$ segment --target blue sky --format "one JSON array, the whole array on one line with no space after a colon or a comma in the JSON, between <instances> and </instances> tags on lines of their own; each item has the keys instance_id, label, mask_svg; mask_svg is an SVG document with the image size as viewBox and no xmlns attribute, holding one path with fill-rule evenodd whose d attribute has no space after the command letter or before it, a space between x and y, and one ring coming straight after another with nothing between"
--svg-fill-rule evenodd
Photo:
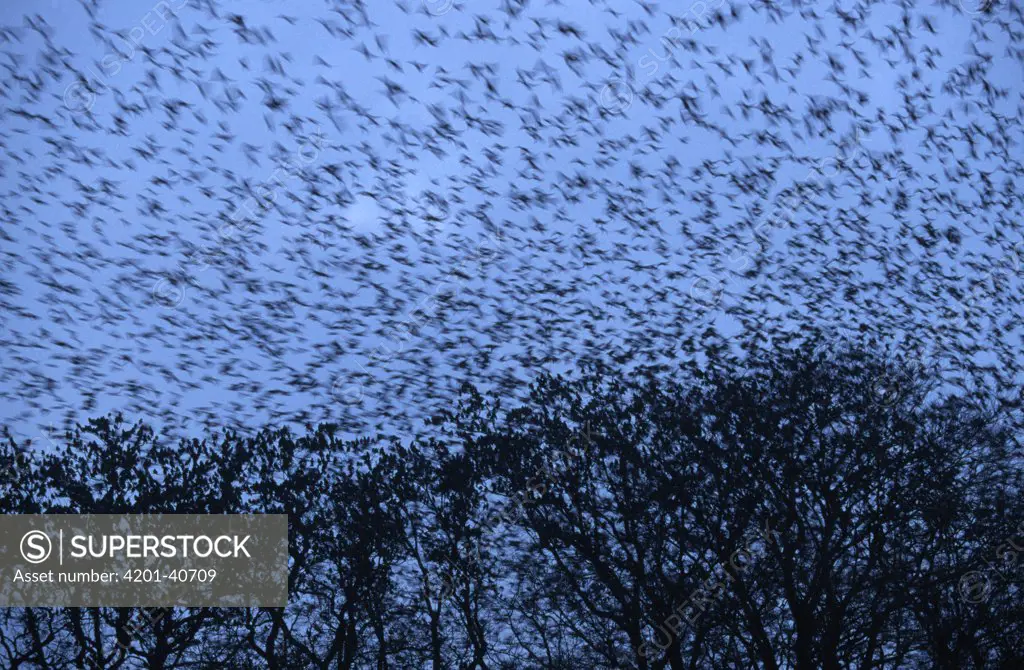
<instances>
[{"instance_id":1,"label":"blue sky","mask_svg":"<svg viewBox=\"0 0 1024 670\"><path fill-rule=\"evenodd\" d=\"M119 409L180 435L206 426L335 419L354 432L397 429L446 400L462 378L497 386L504 375L526 381L542 370L569 370L588 357L626 356L661 363L705 355L711 325L729 342L820 326L856 341L868 331L943 364L955 378L977 363L997 364L987 375L1020 378L1020 220L1021 16L1019 4L1001 2L986 14L976 0L943 3L803 4L784 2L769 12L760 3L404 2L100 2L92 19L77 1L5 3L4 154L0 166L5 211L2 246L5 309L0 421L24 436L39 435L39 427ZM959 83L972 68L1003 95L992 100L981 85ZM916 240L930 226L942 236L930 253ZM272 203L270 210L247 222L258 198ZM852 29L843 18L860 12L864 20ZM984 132L1012 143L1001 149Z\"/></svg>"}]
</instances>

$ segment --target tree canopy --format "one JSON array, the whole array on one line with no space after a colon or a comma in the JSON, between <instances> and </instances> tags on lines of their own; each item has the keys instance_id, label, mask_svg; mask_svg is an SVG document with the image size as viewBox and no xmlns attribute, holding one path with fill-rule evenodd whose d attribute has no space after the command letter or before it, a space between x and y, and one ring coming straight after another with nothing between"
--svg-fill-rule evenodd
<instances>
[{"instance_id":1,"label":"tree canopy","mask_svg":"<svg viewBox=\"0 0 1024 670\"><path fill-rule=\"evenodd\" d=\"M6 438L0 458L7 466L0 499L4 514L133 512L289 514L289 607L240 609L23 608L0 611L0 665L9 668L457 668L463 669L718 668L1024 668L1024 610L1017 553L1024 550L1020 423L1004 407L950 393L937 375L866 350L802 347L747 359L740 369L686 369L675 375L656 375L594 367L569 376L539 376L520 404L467 386L456 403L419 436L347 439L332 425L220 433L167 445L150 426L117 416L98 417L67 433L57 450L41 452Z\"/></svg>"}]
</instances>

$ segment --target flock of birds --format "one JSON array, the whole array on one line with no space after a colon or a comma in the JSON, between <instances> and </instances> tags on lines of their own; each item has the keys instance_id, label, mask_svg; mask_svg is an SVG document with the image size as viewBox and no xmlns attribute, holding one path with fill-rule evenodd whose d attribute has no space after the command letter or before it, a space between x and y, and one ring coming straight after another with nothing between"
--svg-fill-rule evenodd
<instances>
[{"instance_id":1,"label":"flock of birds","mask_svg":"<svg viewBox=\"0 0 1024 670\"><path fill-rule=\"evenodd\" d=\"M169 434L190 434L205 426L251 428L267 423L334 421L353 433L400 433L448 402L465 380L514 396L540 371L566 371L594 361L671 373L682 359L717 365L743 356L738 342L777 348L817 327L849 342L880 342L940 365L951 385L1014 405L1024 363L1022 142L1024 10L1019 0L925 2L714 0L682 4L641 0L419 0L280 3L174 0L149 5L113 0L26 4L16 1L0 15L0 189L3 193L0 232L0 422L26 437L112 410L153 422Z\"/></svg>"}]
</instances>

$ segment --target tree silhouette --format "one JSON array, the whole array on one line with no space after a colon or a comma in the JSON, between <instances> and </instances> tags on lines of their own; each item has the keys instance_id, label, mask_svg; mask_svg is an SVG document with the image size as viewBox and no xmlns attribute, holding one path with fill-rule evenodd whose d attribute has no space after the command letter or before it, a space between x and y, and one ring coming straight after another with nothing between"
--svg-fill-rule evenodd
<instances>
[{"instance_id":1,"label":"tree silhouette","mask_svg":"<svg viewBox=\"0 0 1024 670\"><path fill-rule=\"evenodd\" d=\"M97 418L67 433L58 451L39 452L6 437L0 459L9 466L0 491L5 513L286 513L289 518L289 605L285 608L173 608L156 614L137 608L17 608L0 611L0 665L13 668L458 668L462 669L689 668L1024 668L1024 609L1019 582L1024 535L1019 417L980 394L959 396L923 368L854 348L827 348L819 342L769 354L753 352L735 369L688 367L671 374L590 367L572 377L540 375L521 404L507 408L502 396L469 388L418 437L343 439L335 426L232 432L168 444L149 427L117 416Z\"/></svg>"}]
</instances>

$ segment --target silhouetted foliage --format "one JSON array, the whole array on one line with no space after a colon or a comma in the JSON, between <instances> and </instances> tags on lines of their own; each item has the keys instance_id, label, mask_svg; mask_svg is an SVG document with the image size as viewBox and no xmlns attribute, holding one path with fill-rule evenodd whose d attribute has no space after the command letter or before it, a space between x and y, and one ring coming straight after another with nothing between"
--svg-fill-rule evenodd
<instances>
[{"instance_id":1,"label":"silhouetted foliage","mask_svg":"<svg viewBox=\"0 0 1024 670\"><path fill-rule=\"evenodd\" d=\"M829 353L806 348L773 355L751 355L742 370L688 369L673 378L593 369L572 378L545 376L536 381L523 405L506 409L497 398L467 387L458 404L433 420L429 437L346 440L327 424L298 435L286 429L216 435L166 446L150 427L115 416L95 419L67 434L60 452L32 454L8 437L0 458L10 465L0 498L4 513L162 512L289 514L290 602L286 609L169 609L134 637L124 631L143 613L130 608L25 608L0 611L0 665L6 668L545 668L1024 668L1024 597L1017 582L1024 532L1018 420L945 390L941 378L904 363L850 350Z\"/></svg>"}]
</instances>

